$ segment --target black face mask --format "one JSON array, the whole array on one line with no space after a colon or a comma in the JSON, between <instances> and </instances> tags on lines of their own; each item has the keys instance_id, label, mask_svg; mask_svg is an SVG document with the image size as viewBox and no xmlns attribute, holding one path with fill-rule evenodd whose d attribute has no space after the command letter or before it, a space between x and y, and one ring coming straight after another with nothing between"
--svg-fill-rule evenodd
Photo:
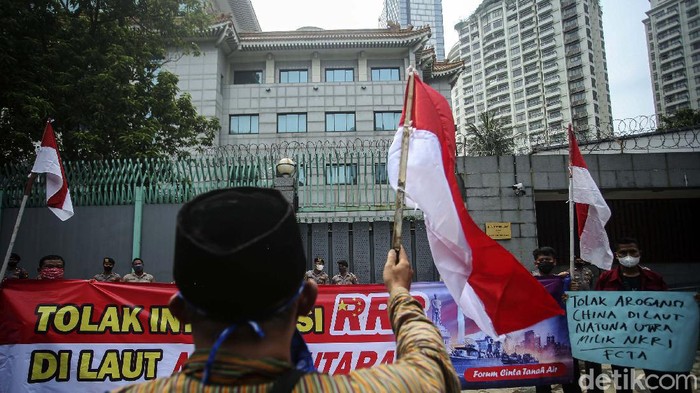
<instances>
[{"instance_id":1,"label":"black face mask","mask_svg":"<svg viewBox=\"0 0 700 393\"><path fill-rule=\"evenodd\" d=\"M538 269L541 273L546 275L551 273L554 267L554 264L549 262L545 263L541 263L538 265Z\"/></svg>"}]
</instances>

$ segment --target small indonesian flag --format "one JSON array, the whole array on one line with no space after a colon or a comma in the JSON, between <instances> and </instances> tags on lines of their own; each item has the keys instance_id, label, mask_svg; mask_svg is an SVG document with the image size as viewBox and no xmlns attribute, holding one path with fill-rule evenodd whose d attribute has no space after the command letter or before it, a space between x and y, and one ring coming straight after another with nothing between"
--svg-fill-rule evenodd
<instances>
[{"instance_id":1,"label":"small indonesian flag","mask_svg":"<svg viewBox=\"0 0 700 393\"><path fill-rule=\"evenodd\" d=\"M494 337L528 327L545 319L564 314L555 300L513 255L484 233L470 217L461 196L454 172L455 164L455 133L453 117L448 103L441 94L423 83L415 76L414 99L412 114L414 129L410 135L406 181L407 206L420 208L424 213L431 252L437 268L450 293L466 315L473 320L482 331ZM388 172L391 185L397 188L403 126L399 127L389 151ZM400 123L402 124L405 117L405 109Z\"/></svg>"},{"instance_id":2,"label":"small indonesian flag","mask_svg":"<svg viewBox=\"0 0 700 393\"><path fill-rule=\"evenodd\" d=\"M569 148L570 158L571 180L573 184L570 200L576 203L576 213L578 224L578 232L580 243L580 257L602 269L609 270L612 264L613 256L605 229L605 225L611 216L611 212L600 191L594 181L581 154L573 131L570 124L568 132L570 144Z\"/></svg>"},{"instance_id":3,"label":"small indonesian flag","mask_svg":"<svg viewBox=\"0 0 700 393\"><path fill-rule=\"evenodd\" d=\"M72 203L63 166L60 157L54 133L50 122L47 122L40 147L32 171L34 173L46 173L46 190L47 204L50 210L60 219L64 221L73 216L74 212Z\"/></svg>"}]
</instances>

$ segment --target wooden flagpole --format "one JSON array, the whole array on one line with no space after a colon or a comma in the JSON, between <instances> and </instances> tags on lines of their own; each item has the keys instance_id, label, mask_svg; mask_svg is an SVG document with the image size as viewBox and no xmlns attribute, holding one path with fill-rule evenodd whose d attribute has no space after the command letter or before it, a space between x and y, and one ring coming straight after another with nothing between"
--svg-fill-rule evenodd
<instances>
[{"instance_id":1,"label":"wooden flagpole","mask_svg":"<svg viewBox=\"0 0 700 393\"><path fill-rule=\"evenodd\" d=\"M415 72L411 66L407 69L408 77L408 93L405 104L404 111L405 116L404 119L399 170L396 196L394 222L393 228L392 247L398 254L401 247L402 226L403 218L403 210L405 202L405 190L407 166L409 139L412 128L412 121L411 117L413 104L414 92L414 84Z\"/></svg>"},{"instance_id":2,"label":"wooden flagpole","mask_svg":"<svg viewBox=\"0 0 700 393\"><path fill-rule=\"evenodd\" d=\"M8 247L6 254L3 261L2 267L0 270L0 287L2 284L9 261L20 225L23 215L24 210L29 196L31 192L32 186L38 174L32 172L29 176L24 189L24 193L13 230Z\"/></svg>"},{"instance_id":3,"label":"wooden flagpole","mask_svg":"<svg viewBox=\"0 0 700 393\"><path fill-rule=\"evenodd\" d=\"M570 251L569 260L570 264L569 269L570 273L570 277L573 281L574 275L575 241L574 214L574 205L573 170L572 160L571 151L572 153L573 131L570 124L568 131L569 147L569 161L568 159L569 166L568 170L569 184L569 228L570 232L569 241Z\"/></svg>"}]
</instances>

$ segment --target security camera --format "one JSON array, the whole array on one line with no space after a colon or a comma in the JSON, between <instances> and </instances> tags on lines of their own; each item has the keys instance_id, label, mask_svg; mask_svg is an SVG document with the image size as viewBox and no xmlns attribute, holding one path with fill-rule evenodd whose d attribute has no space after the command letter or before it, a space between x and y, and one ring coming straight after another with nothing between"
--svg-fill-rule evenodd
<instances>
[{"instance_id":1,"label":"security camera","mask_svg":"<svg viewBox=\"0 0 700 393\"><path fill-rule=\"evenodd\" d=\"M526 194L525 188L523 184L524 183L517 183L513 185L512 184L512 189L513 189L516 196L522 196Z\"/></svg>"}]
</instances>

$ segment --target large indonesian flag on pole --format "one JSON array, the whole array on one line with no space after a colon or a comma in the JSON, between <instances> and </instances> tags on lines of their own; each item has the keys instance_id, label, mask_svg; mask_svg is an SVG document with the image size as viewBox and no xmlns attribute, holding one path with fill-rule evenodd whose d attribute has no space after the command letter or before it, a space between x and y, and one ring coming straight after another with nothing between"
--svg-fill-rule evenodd
<instances>
[{"instance_id":1,"label":"large indonesian flag on pole","mask_svg":"<svg viewBox=\"0 0 700 393\"><path fill-rule=\"evenodd\" d=\"M74 212L67 181L57 145L51 122L47 122L39 151L32 169L33 173L46 173L46 192L47 204L50 210L60 219L64 221L73 216Z\"/></svg>"},{"instance_id":2,"label":"large indonesian flag on pole","mask_svg":"<svg viewBox=\"0 0 700 393\"><path fill-rule=\"evenodd\" d=\"M466 315L473 320L482 331L494 337L528 327L543 320L564 313L556 301L536 279L506 250L483 232L470 217L462 200L454 172L455 164L455 129L450 107L444 97L415 77L414 92L414 103L412 107L413 131L410 136L406 182L406 205L423 210L432 255L438 270L450 293ZM400 127L389 150L388 173L391 185L396 189L398 175L403 127ZM405 107L400 124L404 123Z\"/></svg>"},{"instance_id":3,"label":"large indonesian flag on pole","mask_svg":"<svg viewBox=\"0 0 700 393\"><path fill-rule=\"evenodd\" d=\"M580 245L580 257L585 260L603 269L609 270L612 264L613 257L605 229L605 225L611 216L611 212L600 191L594 181L580 152L571 124L568 128L571 178L572 183L570 200L576 203L576 212Z\"/></svg>"}]
</instances>

